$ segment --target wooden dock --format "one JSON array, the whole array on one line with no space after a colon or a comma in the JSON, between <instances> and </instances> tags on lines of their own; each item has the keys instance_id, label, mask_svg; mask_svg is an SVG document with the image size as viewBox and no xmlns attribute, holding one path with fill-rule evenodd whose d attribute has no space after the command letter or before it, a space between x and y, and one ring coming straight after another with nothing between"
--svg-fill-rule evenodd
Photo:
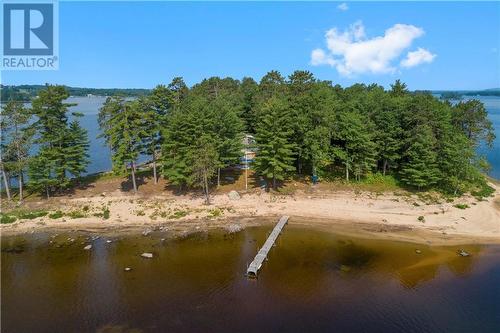
<instances>
[{"instance_id":1,"label":"wooden dock","mask_svg":"<svg viewBox=\"0 0 500 333\"><path fill-rule=\"evenodd\" d=\"M260 268L267 257L269 252L286 224L287 224L289 217L287 216L282 216L274 228L264 244L258 252L254 259L248 267L247 270L247 276L252 277L256 277Z\"/></svg>"}]
</instances>

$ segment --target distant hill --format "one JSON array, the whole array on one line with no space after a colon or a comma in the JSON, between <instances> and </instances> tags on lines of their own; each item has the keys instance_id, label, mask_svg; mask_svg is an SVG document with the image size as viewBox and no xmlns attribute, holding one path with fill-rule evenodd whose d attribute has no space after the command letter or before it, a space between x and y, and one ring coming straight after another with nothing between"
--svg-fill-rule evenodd
<instances>
[{"instance_id":1,"label":"distant hill","mask_svg":"<svg viewBox=\"0 0 500 333\"><path fill-rule=\"evenodd\" d=\"M107 88L87 88L73 87L65 86L71 96L82 96L93 95L104 96L117 95L133 97L143 96L150 93L150 89L129 89ZM44 85L0 85L1 91L1 101L3 102L13 100L28 102L33 98L37 96L39 91L45 87Z\"/></svg>"}]
</instances>

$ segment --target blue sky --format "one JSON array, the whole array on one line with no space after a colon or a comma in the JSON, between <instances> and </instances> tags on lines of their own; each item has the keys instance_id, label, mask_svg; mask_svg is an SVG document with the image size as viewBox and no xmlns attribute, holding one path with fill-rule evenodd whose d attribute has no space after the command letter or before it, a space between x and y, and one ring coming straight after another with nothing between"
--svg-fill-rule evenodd
<instances>
[{"instance_id":1,"label":"blue sky","mask_svg":"<svg viewBox=\"0 0 500 333\"><path fill-rule=\"evenodd\" d=\"M60 2L59 54L60 62L58 71L2 72L2 84L27 84L54 83L85 87L149 88L161 83L167 83L175 76L182 76L190 85L210 76L252 77L259 79L269 70L275 69L287 75L297 68L312 71L317 77L347 86L357 82L376 83L387 86L399 77L412 89L479 89L500 87L500 2L434 2L347 2L340 7L341 2L306 3L302 2L282 3L256 2L237 3L99 2Z\"/></svg>"}]
</instances>

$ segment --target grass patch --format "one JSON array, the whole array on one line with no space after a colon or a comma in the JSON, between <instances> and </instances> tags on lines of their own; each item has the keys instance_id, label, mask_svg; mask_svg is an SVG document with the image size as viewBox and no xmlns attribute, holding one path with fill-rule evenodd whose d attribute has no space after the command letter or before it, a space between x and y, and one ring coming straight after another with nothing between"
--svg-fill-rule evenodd
<instances>
[{"instance_id":1,"label":"grass patch","mask_svg":"<svg viewBox=\"0 0 500 333\"><path fill-rule=\"evenodd\" d=\"M48 215L49 218L53 219L57 219L62 218L64 214L63 213L63 212L59 210L55 212Z\"/></svg>"},{"instance_id":2,"label":"grass patch","mask_svg":"<svg viewBox=\"0 0 500 333\"><path fill-rule=\"evenodd\" d=\"M72 211L68 213L67 216L73 219L82 218L86 217L86 216L83 212L79 211Z\"/></svg>"},{"instance_id":3,"label":"grass patch","mask_svg":"<svg viewBox=\"0 0 500 333\"><path fill-rule=\"evenodd\" d=\"M455 204L454 207L459 209L463 209L461 210L465 209L470 208L469 205L465 204Z\"/></svg>"},{"instance_id":4,"label":"grass patch","mask_svg":"<svg viewBox=\"0 0 500 333\"><path fill-rule=\"evenodd\" d=\"M49 213L46 211L33 211L31 212L23 212L18 215L19 219L33 219L45 216Z\"/></svg>"},{"instance_id":5,"label":"grass patch","mask_svg":"<svg viewBox=\"0 0 500 333\"><path fill-rule=\"evenodd\" d=\"M475 197L478 201L482 201L483 199L491 196L495 193L495 189L487 184L485 183L483 184L481 184L481 186L478 190L474 191L471 192L471 195Z\"/></svg>"},{"instance_id":6,"label":"grass patch","mask_svg":"<svg viewBox=\"0 0 500 333\"><path fill-rule=\"evenodd\" d=\"M217 208L210 210L208 214L208 216L214 218L222 216L223 214L222 210L218 209L220 208Z\"/></svg>"},{"instance_id":7,"label":"grass patch","mask_svg":"<svg viewBox=\"0 0 500 333\"><path fill-rule=\"evenodd\" d=\"M186 216L190 213L187 211L181 210L177 210L179 211L175 211L171 216L170 214L170 218L175 219L181 218Z\"/></svg>"},{"instance_id":8,"label":"grass patch","mask_svg":"<svg viewBox=\"0 0 500 333\"><path fill-rule=\"evenodd\" d=\"M1 213L0 214L0 223L3 224L9 224L14 222L18 219L17 218L16 216L8 215Z\"/></svg>"}]
</instances>

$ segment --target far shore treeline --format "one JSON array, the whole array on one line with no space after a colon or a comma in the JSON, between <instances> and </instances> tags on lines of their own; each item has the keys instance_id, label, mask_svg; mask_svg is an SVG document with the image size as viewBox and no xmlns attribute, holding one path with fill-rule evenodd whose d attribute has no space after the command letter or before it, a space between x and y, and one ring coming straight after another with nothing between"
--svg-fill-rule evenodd
<instances>
[{"instance_id":1,"label":"far shore treeline","mask_svg":"<svg viewBox=\"0 0 500 333\"><path fill-rule=\"evenodd\" d=\"M397 80L388 91L377 85L356 84L347 88L317 79L308 71L296 71L286 78L276 71L270 71L258 83L251 78L238 79L214 77L207 79L189 88L179 76L166 86L160 85L145 95L132 100L119 96L109 96L100 110L98 120L102 135L112 153L113 172L120 174L128 174L136 192L137 161L140 155L150 155L155 184L161 176L180 189L201 188L209 204L209 188L220 181L220 170L239 163L242 154L244 134L255 136L256 158L252 168L275 189L291 176L316 176L324 180L341 178L351 182L378 175L393 178L403 186L420 190L434 189L453 195L485 189L486 181L482 173L488 170L487 161L476 153L480 144L492 145L495 135L483 103L474 99L453 104L446 100L440 100L427 92L409 92L405 84ZM69 118L69 104L64 101L71 95L65 87L46 85L33 100L29 109L18 101L11 100L2 106L2 151L1 170L6 193L10 197L9 178L18 178L20 200L25 180L29 189L50 196L77 184L92 157L88 155L89 142L86 131L81 127L76 112Z\"/></svg>"}]
</instances>

